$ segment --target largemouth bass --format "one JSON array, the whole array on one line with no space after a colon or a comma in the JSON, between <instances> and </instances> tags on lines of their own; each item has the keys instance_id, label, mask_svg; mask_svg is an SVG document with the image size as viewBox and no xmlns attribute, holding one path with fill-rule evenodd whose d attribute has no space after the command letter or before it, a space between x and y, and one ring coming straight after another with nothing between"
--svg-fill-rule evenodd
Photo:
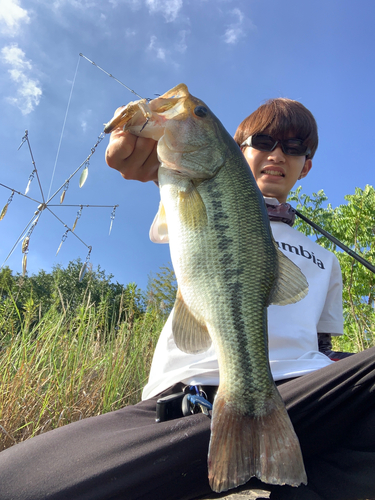
<instances>
[{"instance_id":1,"label":"largemouth bass","mask_svg":"<svg viewBox=\"0 0 375 500\"><path fill-rule=\"evenodd\" d=\"M206 104L191 95L183 83L161 96L149 102L142 100L131 103L105 127L106 133L121 125L135 135L153 138L158 141L157 152L161 164L158 174L161 202L155 222L161 239L169 237L171 257L178 284L178 289L173 315L173 333L176 344L183 351L189 353L204 352L213 342L218 358L220 383L213 407L208 462L210 488L219 493L245 483L254 476L266 483L297 485L307 482L299 443L282 400L272 378L268 358L267 307L270 303L283 305L296 302L307 294L308 284L298 267L279 251L273 238L263 198L249 167L238 146Z\"/></svg>"}]
</instances>

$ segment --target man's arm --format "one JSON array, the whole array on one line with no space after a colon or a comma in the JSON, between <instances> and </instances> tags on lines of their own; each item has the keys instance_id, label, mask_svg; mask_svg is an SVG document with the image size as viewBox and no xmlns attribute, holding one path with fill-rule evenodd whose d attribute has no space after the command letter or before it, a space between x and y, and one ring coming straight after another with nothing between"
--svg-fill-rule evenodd
<instances>
[{"instance_id":1,"label":"man's arm","mask_svg":"<svg viewBox=\"0 0 375 500\"><path fill-rule=\"evenodd\" d=\"M354 354L355 353L342 352L332 351L332 342L331 337L332 337L330 333L318 333L318 341L319 351L328 356L332 361L338 361Z\"/></svg>"}]
</instances>

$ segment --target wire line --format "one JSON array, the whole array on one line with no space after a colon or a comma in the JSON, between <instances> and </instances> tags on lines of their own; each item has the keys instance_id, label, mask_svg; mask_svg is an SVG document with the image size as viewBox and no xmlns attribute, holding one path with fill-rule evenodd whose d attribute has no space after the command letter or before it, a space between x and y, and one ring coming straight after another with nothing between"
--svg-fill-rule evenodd
<instances>
[{"instance_id":1,"label":"wire line","mask_svg":"<svg viewBox=\"0 0 375 500\"><path fill-rule=\"evenodd\" d=\"M49 198L55 173L61 145L66 123L68 113L72 96L73 91L80 61L80 57L79 55L74 76L71 89L67 107L64 120L59 143L57 152L53 171L49 189L47 197L47 199Z\"/></svg>"},{"instance_id":2,"label":"wire line","mask_svg":"<svg viewBox=\"0 0 375 500\"><path fill-rule=\"evenodd\" d=\"M134 94L141 99L143 99L142 96L141 96L129 87L115 77L99 66L93 61L91 60L83 54L81 53L78 55L82 57L85 59L89 62L107 75L112 78L121 85Z\"/></svg>"}]
</instances>

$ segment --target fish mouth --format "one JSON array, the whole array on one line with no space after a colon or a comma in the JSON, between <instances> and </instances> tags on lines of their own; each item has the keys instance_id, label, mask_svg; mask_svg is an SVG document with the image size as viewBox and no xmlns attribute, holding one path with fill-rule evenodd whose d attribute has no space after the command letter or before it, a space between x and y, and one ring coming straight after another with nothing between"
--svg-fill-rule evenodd
<instances>
[{"instance_id":1,"label":"fish mouth","mask_svg":"<svg viewBox=\"0 0 375 500\"><path fill-rule=\"evenodd\" d=\"M149 122L153 122L155 129L164 129L165 121L172 118L175 118L180 115L180 120L184 119L187 113L185 102L190 96L187 86L184 84L180 84L161 96L151 100L147 99L142 99L128 103L126 106L122 107L117 115L104 125L104 133L108 134L118 127L123 127L124 131L128 130L132 133L139 132L134 135L140 135L146 126L146 133L141 134L145 137L149 136L147 133L150 128ZM160 139L160 132L157 130L156 133L151 133L151 137L155 140ZM137 125L136 131L131 129Z\"/></svg>"}]
</instances>

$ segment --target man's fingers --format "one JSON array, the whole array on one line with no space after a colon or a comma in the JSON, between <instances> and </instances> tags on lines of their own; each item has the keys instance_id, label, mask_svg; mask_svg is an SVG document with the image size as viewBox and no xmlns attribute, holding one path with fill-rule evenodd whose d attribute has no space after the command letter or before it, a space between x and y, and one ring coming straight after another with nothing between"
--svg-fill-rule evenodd
<instances>
[{"instance_id":1,"label":"man's fingers","mask_svg":"<svg viewBox=\"0 0 375 500\"><path fill-rule=\"evenodd\" d=\"M109 166L119 171L125 179L136 180L144 182L151 180L157 180L157 172L159 165L156 152L157 142L151 139L139 137L133 135L118 128L112 132L109 144L106 151L106 161Z\"/></svg>"},{"instance_id":2,"label":"man's fingers","mask_svg":"<svg viewBox=\"0 0 375 500\"><path fill-rule=\"evenodd\" d=\"M141 167L138 171L139 172L137 179L143 182L154 181L158 181L158 171L160 164L157 155L157 143L158 142L154 141L153 147L148 157Z\"/></svg>"},{"instance_id":3,"label":"man's fingers","mask_svg":"<svg viewBox=\"0 0 375 500\"><path fill-rule=\"evenodd\" d=\"M106 150L106 162L112 168L120 172L125 179L134 180L138 180L144 182L157 179L159 164L156 150L157 142L151 139L136 136L128 132L124 132L123 127L118 127L111 132L109 143ZM124 105L115 110L114 118L123 112Z\"/></svg>"},{"instance_id":4,"label":"man's fingers","mask_svg":"<svg viewBox=\"0 0 375 500\"><path fill-rule=\"evenodd\" d=\"M137 137L132 134L125 132L120 128L116 128L111 134L110 138L109 143L106 150L106 161L109 166L117 170L121 170L121 166L123 161L129 157L133 152L137 141Z\"/></svg>"}]
</instances>

